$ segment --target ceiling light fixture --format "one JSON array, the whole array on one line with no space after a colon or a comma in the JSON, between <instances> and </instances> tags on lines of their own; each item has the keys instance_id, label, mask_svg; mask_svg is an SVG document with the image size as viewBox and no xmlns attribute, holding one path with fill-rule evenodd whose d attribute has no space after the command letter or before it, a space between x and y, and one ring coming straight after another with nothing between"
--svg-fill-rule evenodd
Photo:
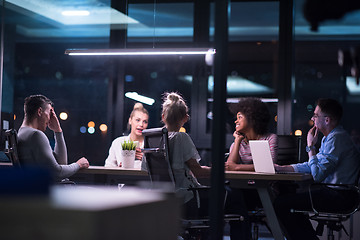
<instances>
[{"instance_id":1,"label":"ceiling light fixture","mask_svg":"<svg viewBox=\"0 0 360 240\"><path fill-rule=\"evenodd\" d=\"M153 105L155 101L154 99L144 96L140 95L136 92L128 92L124 94L126 95L125 96L136 101L149 105Z\"/></svg>"},{"instance_id":2,"label":"ceiling light fixture","mask_svg":"<svg viewBox=\"0 0 360 240\"><path fill-rule=\"evenodd\" d=\"M260 98L262 102L267 103L277 103L278 101L278 99L276 98ZM227 98L226 101L228 103L240 103L238 102L242 99L240 98ZM208 102L213 102L213 98L207 98Z\"/></svg>"},{"instance_id":3,"label":"ceiling light fixture","mask_svg":"<svg viewBox=\"0 0 360 240\"><path fill-rule=\"evenodd\" d=\"M67 49L64 54L75 56L129 56L134 55L132 56L141 55L208 55L213 55L216 53L216 49L202 48L163 48L157 49L154 48L150 49Z\"/></svg>"}]
</instances>

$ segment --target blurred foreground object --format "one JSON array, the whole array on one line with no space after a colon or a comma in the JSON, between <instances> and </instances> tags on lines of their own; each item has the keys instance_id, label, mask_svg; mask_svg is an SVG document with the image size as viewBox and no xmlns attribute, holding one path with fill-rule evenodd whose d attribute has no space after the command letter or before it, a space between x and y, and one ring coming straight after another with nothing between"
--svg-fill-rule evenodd
<instances>
[{"instance_id":1,"label":"blurred foreground object","mask_svg":"<svg viewBox=\"0 0 360 240\"><path fill-rule=\"evenodd\" d=\"M306 0L303 7L303 11L305 19L310 23L311 27L311 31L318 31L318 27L320 22L331 19L340 19L347 13L355 10L360 9L360 0Z\"/></svg>"}]
</instances>

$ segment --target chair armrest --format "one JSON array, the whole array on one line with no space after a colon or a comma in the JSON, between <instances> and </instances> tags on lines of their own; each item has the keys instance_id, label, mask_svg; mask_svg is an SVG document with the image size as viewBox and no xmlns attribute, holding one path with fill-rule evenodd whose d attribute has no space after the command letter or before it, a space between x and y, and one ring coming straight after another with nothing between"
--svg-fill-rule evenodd
<instances>
[{"instance_id":1,"label":"chair armrest","mask_svg":"<svg viewBox=\"0 0 360 240\"><path fill-rule=\"evenodd\" d=\"M359 189L358 187L352 184L339 184L323 183L319 183L315 182L309 185L310 188L318 186L322 186L333 187L344 190L348 190L346 189L358 191Z\"/></svg>"},{"instance_id":2,"label":"chair armrest","mask_svg":"<svg viewBox=\"0 0 360 240\"><path fill-rule=\"evenodd\" d=\"M165 152L165 150L160 148L144 148L140 150L144 153L158 153Z\"/></svg>"}]
</instances>

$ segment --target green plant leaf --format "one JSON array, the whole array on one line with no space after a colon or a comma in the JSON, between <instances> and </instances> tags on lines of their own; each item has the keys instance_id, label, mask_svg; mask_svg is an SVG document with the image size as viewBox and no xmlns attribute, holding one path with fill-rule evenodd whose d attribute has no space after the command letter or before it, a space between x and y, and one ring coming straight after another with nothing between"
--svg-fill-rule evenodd
<instances>
[{"instance_id":1,"label":"green plant leaf","mask_svg":"<svg viewBox=\"0 0 360 240\"><path fill-rule=\"evenodd\" d=\"M122 144L122 149L125 150L134 150L136 149L136 145L133 141L129 140L130 141L124 141Z\"/></svg>"}]
</instances>

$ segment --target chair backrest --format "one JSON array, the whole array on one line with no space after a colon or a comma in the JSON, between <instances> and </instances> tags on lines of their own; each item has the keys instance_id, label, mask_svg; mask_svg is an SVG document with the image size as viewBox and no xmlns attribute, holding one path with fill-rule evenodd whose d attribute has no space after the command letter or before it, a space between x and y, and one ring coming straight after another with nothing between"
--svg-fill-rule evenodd
<instances>
[{"instance_id":1,"label":"chair backrest","mask_svg":"<svg viewBox=\"0 0 360 240\"><path fill-rule=\"evenodd\" d=\"M145 153L148 172L149 172L150 179L153 184L160 183L170 183L174 189L175 185L174 175L172 171L170 154L169 153L169 148L168 131L165 127L161 128L145 129L142 133L144 137L144 147L143 152Z\"/></svg>"},{"instance_id":2,"label":"chair backrest","mask_svg":"<svg viewBox=\"0 0 360 240\"><path fill-rule=\"evenodd\" d=\"M5 134L8 142L8 148L6 151L6 152L10 159L14 167L20 167L20 161L18 155L17 145L18 143L17 136L17 132L15 129L11 129L6 131L5 130Z\"/></svg>"},{"instance_id":3,"label":"chair backrest","mask_svg":"<svg viewBox=\"0 0 360 240\"><path fill-rule=\"evenodd\" d=\"M301 162L301 136L289 135L278 135L278 152L277 163L281 165L284 165Z\"/></svg>"}]
</instances>

